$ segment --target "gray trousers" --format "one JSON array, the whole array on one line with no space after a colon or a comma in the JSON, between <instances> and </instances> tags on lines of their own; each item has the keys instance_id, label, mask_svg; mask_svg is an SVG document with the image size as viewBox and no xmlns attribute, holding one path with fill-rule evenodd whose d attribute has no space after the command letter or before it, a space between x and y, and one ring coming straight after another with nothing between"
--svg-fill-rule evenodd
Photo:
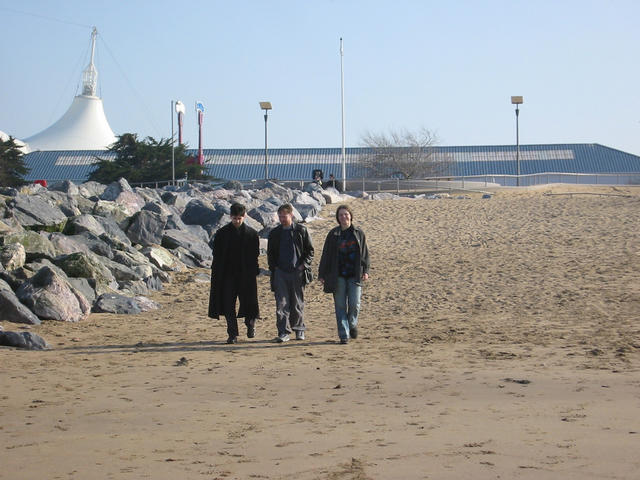
<instances>
[{"instance_id":1,"label":"gray trousers","mask_svg":"<svg viewBox=\"0 0 640 480\"><path fill-rule=\"evenodd\" d=\"M278 335L290 334L294 331L303 331L306 329L303 318L304 310L304 288L303 284L304 272L296 269L293 273L285 272L277 267L274 272L274 283L276 307L276 326L278 331Z\"/></svg>"}]
</instances>

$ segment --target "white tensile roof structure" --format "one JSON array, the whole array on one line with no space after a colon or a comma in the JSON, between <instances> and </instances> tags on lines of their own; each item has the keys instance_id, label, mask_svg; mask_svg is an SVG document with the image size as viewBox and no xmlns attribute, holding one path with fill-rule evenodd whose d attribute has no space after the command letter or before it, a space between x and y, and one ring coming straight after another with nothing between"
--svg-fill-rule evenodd
<instances>
[{"instance_id":1,"label":"white tensile roof structure","mask_svg":"<svg viewBox=\"0 0 640 480\"><path fill-rule=\"evenodd\" d=\"M93 63L97 31L94 26L92 33L91 61L83 73L83 85L82 94L75 97L67 112L55 123L43 131L24 140L32 151L87 150L104 150L116 141L116 137L109 124L105 115L102 100L96 95L97 85L97 71Z\"/></svg>"}]
</instances>

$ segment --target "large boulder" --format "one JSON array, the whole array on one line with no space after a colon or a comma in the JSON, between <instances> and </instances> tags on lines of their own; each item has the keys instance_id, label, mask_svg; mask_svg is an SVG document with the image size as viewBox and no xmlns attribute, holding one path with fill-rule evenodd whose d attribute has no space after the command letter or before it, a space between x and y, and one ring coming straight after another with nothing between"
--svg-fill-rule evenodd
<instances>
[{"instance_id":1,"label":"large boulder","mask_svg":"<svg viewBox=\"0 0 640 480\"><path fill-rule=\"evenodd\" d=\"M31 230L62 231L66 225L67 217L58 207L53 205L43 198L35 195L29 195L19 194L7 203L13 215L23 227Z\"/></svg>"},{"instance_id":2,"label":"large boulder","mask_svg":"<svg viewBox=\"0 0 640 480\"><path fill-rule=\"evenodd\" d=\"M19 243L11 243L0 247L0 263L5 269L10 271L23 266L26 261L26 254L24 246Z\"/></svg>"},{"instance_id":3,"label":"large boulder","mask_svg":"<svg viewBox=\"0 0 640 480\"><path fill-rule=\"evenodd\" d=\"M131 246L131 242L124 231L120 227L118 223L113 218L97 216L95 219L101 225L105 232L99 237L114 248L122 249Z\"/></svg>"},{"instance_id":4,"label":"large boulder","mask_svg":"<svg viewBox=\"0 0 640 480\"><path fill-rule=\"evenodd\" d=\"M55 249L55 253L54 257L79 252L89 253L90 249L85 243L58 232L54 232L46 235L46 237L51 243Z\"/></svg>"},{"instance_id":5,"label":"large boulder","mask_svg":"<svg viewBox=\"0 0 640 480\"><path fill-rule=\"evenodd\" d=\"M181 217L182 221L187 224L203 225L216 224L221 217L225 214L229 214L229 210L230 206L227 202L221 201L214 204L206 200L199 198L195 198L188 203Z\"/></svg>"},{"instance_id":6,"label":"large boulder","mask_svg":"<svg viewBox=\"0 0 640 480\"><path fill-rule=\"evenodd\" d=\"M275 196L279 199L279 204L292 202L293 196L293 192L289 189L278 184L270 181L265 183L264 188L257 190L253 194L253 196L258 199L263 201Z\"/></svg>"},{"instance_id":7,"label":"large boulder","mask_svg":"<svg viewBox=\"0 0 640 480\"><path fill-rule=\"evenodd\" d=\"M92 181L88 181L78 186L79 194L87 199L91 199L96 200L103 194L107 187L107 186L98 182Z\"/></svg>"},{"instance_id":8,"label":"large boulder","mask_svg":"<svg viewBox=\"0 0 640 480\"><path fill-rule=\"evenodd\" d=\"M118 181L110 183L100 197L101 200L111 201L123 207L125 211L130 216L141 210L146 203L143 197L133 191L133 190L125 179L121 177Z\"/></svg>"},{"instance_id":9,"label":"large boulder","mask_svg":"<svg viewBox=\"0 0 640 480\"><path fill-rule=\"evenodd\" d=\"M141 313L142 310L135 299L118 294L112 293L106 293L97 298L93 306L93 312L100 313L131 314Z\"/></svg>"},{"instance_id":10,"label":"large boulder","mask_svg":"<svg viewBox=\"0 0 640 480\"><path fill-rule=\"evenodd\" d=\"M101 223L92 215L86 214L82 214L69 220L65 229L65 234L72 235L87 232L91 233L97 237L105 233L105 230Z\"/></svg>"},{"instance_id":11,"label":"large boulder","mask_svg":"<svg viewBox=\"0 0 640 480\"><path fill-rule=\"evenodd\" d=\"M119 180L113 182L106 186L106 187L100 196L100 199L110 201L114 201L123 193L134 193L133 190L127 180L121 177Z\"/></svg>"},{"instance_id":12,"label":"large boulder","mask_svg":"<svg viewBox=\"0 0 640 480\"><path fill-rule=\"evenodd\" d=\"M163 271L182 271L185 269L185 265L168 250L160 246L150 246L142 249L141 252L158 268Z\"/></svg>"},{"instance_id":13,"label":"large boulder","mask_svg":"<svg viewBox=\"0 0 640 480\"><path fill-rule=\"evenodd\" d=\"M265 228L272 228L278 225L279 223L277 211L278 206L270 201L248 211L247 215L256 221Z\"/></svg>"},{"instance_id":14,"label":"large boulder","mask_svg":"<svg viewBox=\"0 0 640 480\"><path fill-rule=\"evenodd\" d=\"M0 287L0 321L4 321L27 324L36 325L41 323L40 319L20 301L12 290L6 289Z\"/></svg>"},{"instance_id":15,"label":"large boulder","mask_svg":"<svg viewBox=\"0 0 640 480\"><path fill-rule=\"evenodd\" d=\"M117 223L121 229L124 229L128 226L130 214L127 210L124 205L118 204L114 202L110 201L99 200L94 204L92 212L93 215L112 218Z\"/></svg>"},{"instance_id":16,"label":"large boulder","mask_svg":"<svg viewBox=\"0 0 640 480\"><path fill-rule=\"evenodd\" d=\"M51 242L45 236L33 231L26 230L21 232L10 233L4 236L4 245L15 243L21 244L25 250L26 260L29 261L39 258L47 258L51 259L55 257L57 253L55 248Z\"/></svg>"},{"instance_id":17,"label":"large boulder","mask_svg":"<svg viewBox=\"0 0 640 480\"><path fill-rule=\"evenodd\" d=\"M18 298L41 319L75 322L85 319L90 314L91 306L86 298L63 278L48 267L43 267L33 277L22 284L16 292Z\"/></svg>"},{"instance_id":18,"label":"large boulder","mask_svg":"<svg viewBox=\"0 0 640 480\"><path fill-rule=\"evenodd\" d=\"M162 193L161 197L165 204L170 205L176 207L179 211L183 211L186 206L192 199L192 198L183 192L166 191Z\"/></svg>"},{"instance_id":19,"label":"large boulder","mask_svg":"<svg viewBox=\"0 0 640 480\"><path fill-rule=\"evenodd\" d=\"M158 245L162 243L163 231L167 221L166 217L148 210L140 210L133 218L126 232L127 236L134 244L138 244L144 246Z\"/></svg>"},{"instance_id":20,"label":"large boulder","mask_svg":"<svg viewBox=\"0 0 640 480\"><path fill-rule=\"evenodd\" d=\"M96 283L96 292L103 293L109 291L118 287L117 283L114 276L105 265L101 262L99 257L92 253L87 254L80 252L62 256L55 259L55 264L61 268L70 277L77 277L90 279L94 279Z\"/></svg>"},{"instance_id":21,"label":"large boulder","mask_svg":"<svg viewBox=\"0 0 640 480\"><path fill-rule=\"evenodd\" d=\"M87 231L80 234L68 236L69 238L81 244L97 255L105 257L110 259L113 258L113 251L110 245L102 239ZM84 251L84 248L80 250Z\"/></svg>"},{"instance_id":22,"label":"large boulder","mask_svg":"<svg viewBox=\"0 0 640 480\"><path fill-rule=\"evenodd\" d=\"M32 350L42 350L50 348L47 342L43 338L36 334L31 332L13 332L9 331L5 332L0 331L0 345Z\"/></svg>"},{"instance_id":23,"label":"large boulder","mask_svg":"<svg viewBox=\"0 0 640 480\"><path fill-rule=\"evenodd\" d=\"M65 193L69 195L79 195L80 191L78 187L70 180L66 180L61 183L59 183L48 189L54 191L59 191Z\"/></svg>"},{"instance_id":24,"label":"large boulder","mask_svg":"<svg viewBox=\"0 0 640 480\"><path fill-rule=\"evenodd\" d=\"M314 197L310 194L306 192L297 192L294 197L292 204L295 208L300 213L303 220L307 220L308 218L315 217L318 215L322 207L321 203Z\"/></svg>"},{"instance_id":25,"label":"large boulder","mask_svg":"<svg viewBox=\"0 0 640 480\"><path fill-rule=\"evenodd\" d=\"M201 237L194 235L187 231L175 230L165 230L162 239L162 246L169 249L174 249L181 247L187 250L196 258L201 262L201 266L206 266L207 262L210 266L210 262L212 259L212 253L210 248L206 242Z\"/></svg>"}]
</instances>

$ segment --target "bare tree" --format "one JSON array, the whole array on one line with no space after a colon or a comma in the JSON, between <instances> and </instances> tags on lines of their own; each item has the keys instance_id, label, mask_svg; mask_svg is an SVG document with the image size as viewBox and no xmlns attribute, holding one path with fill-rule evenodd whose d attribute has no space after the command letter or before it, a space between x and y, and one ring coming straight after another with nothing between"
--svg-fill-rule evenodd
<instances>
[{"instance_id":1,"label":"bare tree","mask_svg":"<svg viewBox=\"0 0 640 480\"><path fill-rule=\"evenodd\" d=\"M405 129L400 131L393 130L388 133L376 133L366 132L361 139L362 146L368 147L368 151L360 156L359 162L367 170L367 176L378 178L400 177L406 179L422 178L446 174L451 161L450 157L446 156L436 155L434 147L438 142L437 134L423 127L418 132L412 132Z\"/></svg>"}]
</instances>

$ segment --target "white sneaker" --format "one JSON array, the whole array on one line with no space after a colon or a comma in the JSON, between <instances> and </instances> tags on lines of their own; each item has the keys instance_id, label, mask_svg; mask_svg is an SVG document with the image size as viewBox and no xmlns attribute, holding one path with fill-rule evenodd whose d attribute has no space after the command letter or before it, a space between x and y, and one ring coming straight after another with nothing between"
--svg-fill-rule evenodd
<instances>
[{"instance_id":1,"label":"white sneaker","mask_svg":"<svg viewBox=\"0 0 640 480\"><path fill-rule=\"evenodd\" d=\"M277 337L277 341L278 343L282 343L286 342L290 340L290 336L287 334L282 334Z\"/></svg>"},{"instance_id":2,"label":"white sneaker","mask_svg":"<svg viewBox=\"0 0 640 480\"><path fill-rule=\"evenodd\" d=\"M303 340L305 339L305 335L304 331L297 330L296 333L296 340Z\"/></svg>"}]
</instances>

